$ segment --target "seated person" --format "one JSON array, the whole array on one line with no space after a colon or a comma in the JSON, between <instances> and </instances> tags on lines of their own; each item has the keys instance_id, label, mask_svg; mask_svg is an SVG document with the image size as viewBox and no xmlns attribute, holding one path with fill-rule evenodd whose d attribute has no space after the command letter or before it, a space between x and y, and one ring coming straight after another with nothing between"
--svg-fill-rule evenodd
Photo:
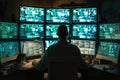
<instances>
[{"instance_id":1,"label":"seated person","mask_svg":"<svg viewBox=\"0 0 120 80\"><path fill-rule=\"evenodd\" d=\"M34 65L34 68L40 71L46 70L47 68L47 63L46 62L47 58L52 57L57 57L55 58L59 57L63 57L68 56L66 57L71 56L79 56L80 58L79 71L82 72L83 71L84 72L85 71L87 73L88 68L88 64L83 60L81 53L78 47L69 43L68 41L67 43L68 32L67 27L65 25L61 25L58 27L58 31L57 34L59 37L58 43L54 44L49 47L48 48L44 55L43 56L39 63ZM82 74L83 78L84 76L84 74ZM85 74L86 75L88 74Z\"/></svg>"}]
</instances>

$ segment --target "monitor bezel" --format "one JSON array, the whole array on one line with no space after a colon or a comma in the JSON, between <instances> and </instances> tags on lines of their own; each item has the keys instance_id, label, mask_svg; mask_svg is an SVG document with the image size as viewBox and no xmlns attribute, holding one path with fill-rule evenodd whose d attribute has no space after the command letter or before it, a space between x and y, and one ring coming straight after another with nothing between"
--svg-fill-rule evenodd
<instances>
[{"instance_id":1,"label":"monitor bezel","mask_svg":"<svg viewBox=\"0 0 120 80\"><path fill-rule=\"evenodd\" d=\"M68 23L46 23L45 26L45 39L58 39L59 37L57 35L57 31L56 34L57 37L53 38L55 37L49 37L46 35L47 29L47 25L58 25L57 27L59 27L59 25L63 25L68 25L68 34L67 38L69 38L71 34L71 25Z\"/></svg>"},{"instance_id":2,"label":"monitor bezel","mask_svg":"<svg viewBox=\"0 0 120 80\"><path fill-rule=\"evenodd\" d=\"M120 23L100 23L98 26L99 31L98 36L99 34L99 39L102 40L106 40L115 41L119 41L120 39L119 37L118 39L116 38L117 39L113 38L101 38L100 31L100 26L103 25L117 25L115 24L120 25ZM105 37L105 35L103 36ZM120 35L120 34L119 33L119 35ZM113 37L113 36L112 35L112 37Z\"/></svg>"},{"instance_id":3,"label":"monitor bezel","mask_svg":"<svg viewBox=\"0 0 120 80\"><path fill-rule=\"evenodd\" d=\"M72 19L72 23L94 23L92 24L98 23L98 11L97 7L92 6L90 7L76 7L71 9L72 14L71 15ZM80 22L75 22L73 19L73 14L74 16L73 11L75 9L84 9L85 8L95 8L96 10L96 18L95 22L90 22L84 21L86 22L82 22L78 21Z\"/></svg>"},{"instance_id":4,"label":"monitor bezel","mask_svg":"<svg viewBox=\"0 0 120 80\"><path fill-rule=\"evenodd\" d=\"M19 33L18 35L19 26L17 22L11 22L5 21L3 22L4 21L0 22L0 23L11 24L15 24L17 28L16 37L17 38L1 38L0 41L3 40L9 40L7 39L11 40L15 40L19 38L18 37ZM12 25L12 27L13 27L13 26ZM1 33L1 35L2 35L2 34Z\"/></svg>"},{"instance_id":5,"label":"monitor bezel","mask_svg":"<svg viewBox=\"0 0 120 80\"><path fill-rule=\"evenodd\" d=\"M29 60L39 58L44 55L45 50L44 47L44 41L41 39L37 38L35 39L23 40L20 41L20 53L27 55L26 56L26 60ZM42 44L43 48L43 53L41 54L35 55L31 55L29 56L25 53L23 53L23 48L24 48L22 44L23 41L23 43L26 42L34 42L35 41L40 42L38 41L42 42L43 46Z\"/></svg>"},{"instance_id":6,"label":"monitor bezel","mask_svg":"<svg viewBox=\"0 0 120 80\"><path fill-rule=\"evenodd\" d=\"M18 44L18 50L15 55L9 56L10 57L1 58L0 56L1 62L2 64L13 61L15 61L19 53L19 41L15 40L16 41L11 40L7 40L7 41L0 41L0 42L4 43L5 42L5 43L8 42L17 42Z\"/></svg>"},{"instance_id":7,"label":"monitor bezel","mask_svg":"<svg viewBox=\"0 0 120 80\"><path fill-rule=\"evenodd\" d=\"M87 23L73 23L71 27L71 36L74 40L75 39L88 40L94 40L98 39L98 34L97 36L98 32L98 29L97 24ZM95 25L96 27L95 26L96 30L95 34L96 33L97 34L93 37L95 38L80 38L77 36L76 38L73 34L73 26L76 25Z\"/></svg>"},{"instance_id":8,"label":"monitor bezel","mask_svg":"<svg viewBox=\"0 0 120 80\"><path fill-rule=\"evenodd\" d=\"M120 42L110 41L104 40L100 40L98 44L98 50L97 48L96 58L102 60L100 59L110 61L116 64L118 64L118 61L119 57L118 57L117 58L104 55L98 53L99 47L101 42L111 43L115 43L118 44L119 49L118 50L118 56L120 55L119 53L120 47Z\"/></svg>"},{"instance_id":9,"label":"monitor bezel","mask_svg":"<svg viewBox=\"0 0 120 80\"><path fill-rule=\"evenodd\" d=\"M18 15L19 19L18 17L18 22L24 22L37 23L44 23L45 22L45 8L43 7L36 6L24 5L19 5L19 15L18 13L19 17ZM26 21L20 20L20 16L21 14L20 13L21 9L20 11L21 7L27 7L36 8L40 8L44 10L44 16L43 14L44 19L43 17L44 20L42 21Z\"/></svg>"},{"instance_id":10,"label":"monitor bezel","mask_svg":"<svg viewBox=\"0 0 120 80\"><path fill-rule=\"evenodd\" d=\"M90 40L84 39L86 40L78 39L71 39L71 43L72 45L72 40L75 41L85 41L94 42L95 46L94 44L94 51L95 53L93 54L88 54L80 53L83 55L95 56L96 54L96 42L95 40ZM77 45L76 46L80 49ZM74 43L73 45L75 45ZM81 51L82 50L80 50L80 51Z\"/></svg>"},{"instance_id":11,"label":"monitor bezel","mask_svg":"<svg viewBox=\"0 0 120 80\"><path fill-rule=\"evenodd\" d=\"M44 29L45 25L42 23L27 23L29 22L25 23L26 22L22 23L19 23L19 39L22 40L31 40L29 39L33 40L37 38L42 39L46 38L45 37L45 27ZM28 25L26 24L31 25L43 25L43 36L41 36L43 37L39 36L28 38L21 38L21 33L20 35L21 31L21 25L24 25L22 24ZM26 37L27 37L27 36L26 35Z\"/></svg>"},{"instance_id":12,"label":"monitor bezel","mask_svg":"<svg viewBox=\"0 0 120 80\"><path fill-rule=\"evenodd\" d=\"M46 10L45 14L46 12L45 17L46 23L70 23L71 21L70 22L71 13L71 9L69 8L60 8L54 7L48 8L47 6ZM47 21L47 10L50 9L68 9L69 11L69 22L51 22Z\"/></svg>"}]
</instances>

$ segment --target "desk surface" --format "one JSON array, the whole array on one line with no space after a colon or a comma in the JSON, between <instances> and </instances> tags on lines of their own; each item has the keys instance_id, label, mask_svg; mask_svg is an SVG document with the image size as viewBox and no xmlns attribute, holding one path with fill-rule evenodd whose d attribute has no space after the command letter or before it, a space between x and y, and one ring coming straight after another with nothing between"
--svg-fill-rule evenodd
<instances>
[{"instance_id":1,"label":"desk surface","mask_svg":"<svg viewBox=\"0 0 120 80\"><path fill-rule=\"evenodd\" d=\"M109 73L113 74L120 75L120 69L117 67L111 67L111 65L103 64L95 64L91 67L94 69L95 69Z\"/></svg>"},{"instance_id":2,"label":"desk surface","mask_svg":"<svg viewBox=\"0 0 120 80\"><path fill-rule=\"evenodd\" d=\"M0 68L0 72L4 73L3 74L3 75L7 75L17 70L24 70L29 69L33 67L33 62L34 64L38 62L39 62L40 59L35 59L33 60L29 60L28 62L24 62L19 64L18 63L14 63L14 62L3 66L3 68Z\"/></svg>"}]
</instances>

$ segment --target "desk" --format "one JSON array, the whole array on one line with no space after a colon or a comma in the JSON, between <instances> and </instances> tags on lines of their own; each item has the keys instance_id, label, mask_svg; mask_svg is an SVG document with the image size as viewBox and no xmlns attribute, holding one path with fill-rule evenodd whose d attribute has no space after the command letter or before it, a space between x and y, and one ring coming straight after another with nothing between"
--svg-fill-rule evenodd
<instances>
[{"instance_id":1,"label":"desk","mask_svg":"<svg viewBox=\"0 0 120 80\"><path fill-rule=\"evenodd\" d=\"M0 69L0 73L1 71L4 76L8 75L17 70L24 70L32 68L34 66L31 64L36 63L40 61L40 59L32 59L34 60L30 60L27 62L20 63L20 64L15 62L8 64L4 65L3 68Z\"/></svg>"},{"instance_id":2,"label":"desk","mask_svg":"<svg viewBox=\"0 0 120 80\"><path fill-rule=\"evenodd\" d=\"M93 66L92 64L90 68L89 66L89 75L88 73L90 80L119 80L120 78L120 73L115 69L111 69L111 66L104 64L103 65L99 64L94 64Z\"/></svg>"},{"instance_id":3,"label":"desk","mask_svg":"<svg viewBox=\"0 0 120 80\"><path fill-rule=\"evenodd\" d=\"M96 64L91 67L93 69L99 70L106 73L115 75L119 75L120 77L120 69L117 67L111 67L111 65L103 64Z\"/></svg>"},{"instance_id":4,"label":"desk","mask_svg":"<svg viewBox=\"0 0 120 80\"><path fill-rule=\"evenodd\" d=\"M32 59L34 60L30 60L26 62L21 63L23 64L18 64L15 62L10 63L3 66L4 67L0 69L0 71L2 74L2 76L1 77L5 80L26 80L26 74L25 74L28 68L29 69L33 67L33 65L31 64L39 62L40 59ZM31 74L33 74L32 72ZM0 80L1 80L1 79L0 78Z\"/></svg>"}]
</instances>

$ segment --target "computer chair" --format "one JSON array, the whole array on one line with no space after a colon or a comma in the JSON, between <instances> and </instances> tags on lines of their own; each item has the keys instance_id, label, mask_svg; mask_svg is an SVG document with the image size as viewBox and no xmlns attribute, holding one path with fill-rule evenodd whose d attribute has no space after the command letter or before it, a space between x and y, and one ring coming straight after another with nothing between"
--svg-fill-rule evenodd
<instances>
[{"instance_id":1,"label":"computer chair","mask_svg":"<svg viewBox=\"0 0 120 80\"><path fill-rule=\"evenodd\" d=\"M79 57L75 56L73 57L49 57L48 60L48 79L46 80L78 80L77 69L77 64L79 64Z\"/></svg>"}]
</instances>

